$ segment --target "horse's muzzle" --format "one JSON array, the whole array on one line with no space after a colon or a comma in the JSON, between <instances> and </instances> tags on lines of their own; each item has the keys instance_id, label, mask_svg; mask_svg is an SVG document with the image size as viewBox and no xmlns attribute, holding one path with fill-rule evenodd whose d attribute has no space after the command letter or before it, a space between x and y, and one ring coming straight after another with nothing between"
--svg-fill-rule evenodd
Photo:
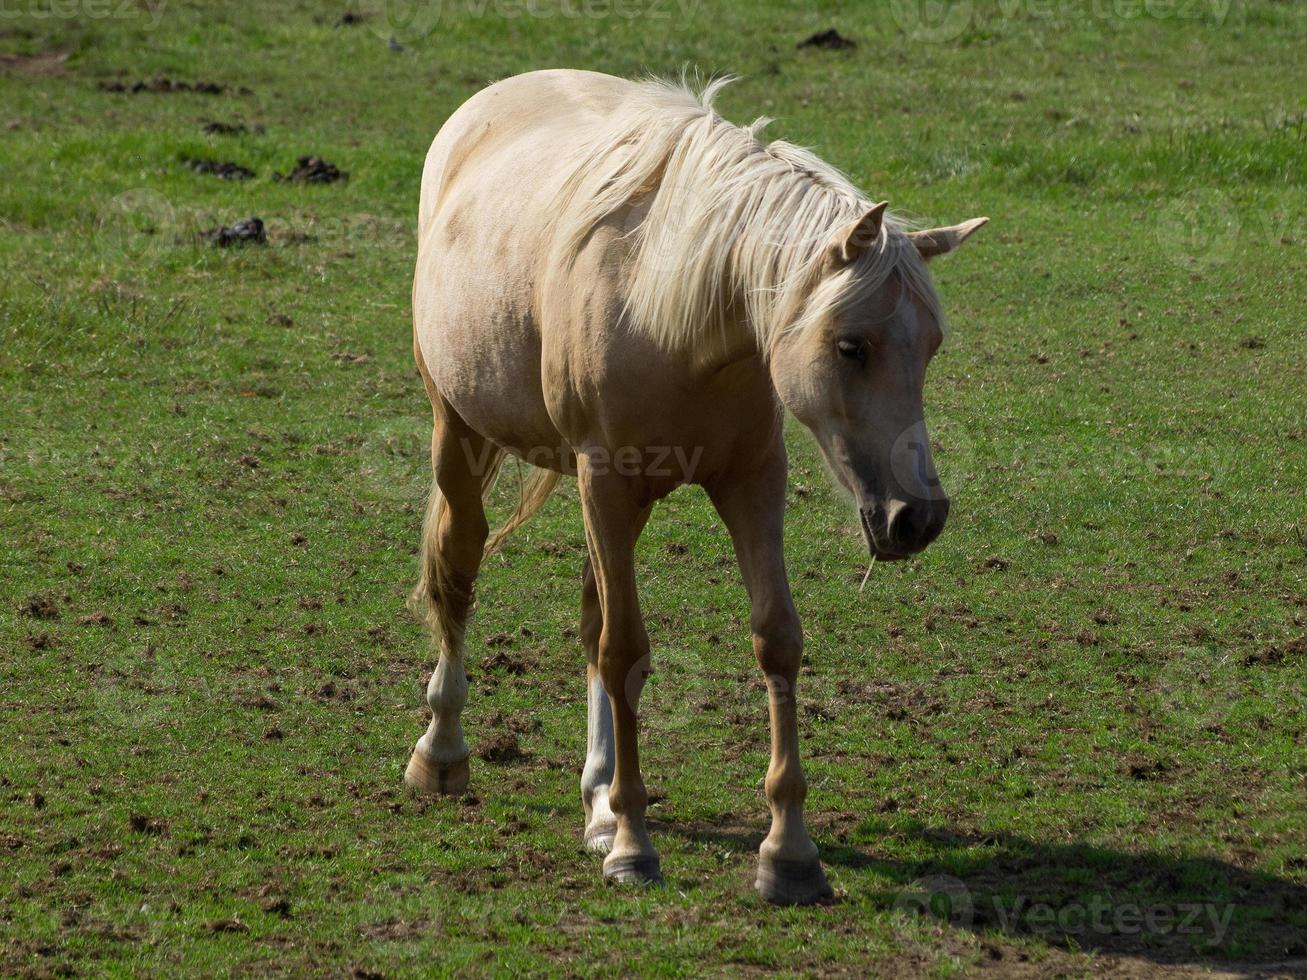
<instances>
[{"instance_id":1,"label":"horse's muzzle","mask_svg":"<svg viewBox=\"0 0 1307 980\"><path fill-rule=\"evenodd\" d=\"M898 560L920 552L936 539L944 528L949 510L949 499L942 498L930 500L877 502L860 510L861 524L871 553L879 560Z\"/></svg>"}]
</instances>

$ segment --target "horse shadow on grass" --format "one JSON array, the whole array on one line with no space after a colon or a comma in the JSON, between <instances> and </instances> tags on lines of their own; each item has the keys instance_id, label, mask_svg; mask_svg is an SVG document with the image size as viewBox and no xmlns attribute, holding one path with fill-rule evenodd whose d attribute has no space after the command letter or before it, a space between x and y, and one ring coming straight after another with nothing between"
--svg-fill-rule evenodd
<instances>
[{"instance_id":1,"label":"horse shadow on grass","mask_svg":"<svg viewBox=\"0 0 1307 980\"><path fill-rule=\"evenodd\" d=\"M1042 939L1050 945L1068 950L1138 957L1163 965L1204 965L1232 969L1232 961L1273 965L1275 970L1307 976L1307 886L1208 857L1120 851L1084 843L1043 843L1007 833L972 833L946 828L863 820L851 834L816 834L823 861L851 892L860 891L856 878L872 881L871 900L891 914L930 916L978 934ZM699 824L668 824L658 829L686 840L755 854L764 832ZM893 839L893 851L921 853L917 861L885 857L876 842Z\"/></svg>"}]
</instances>

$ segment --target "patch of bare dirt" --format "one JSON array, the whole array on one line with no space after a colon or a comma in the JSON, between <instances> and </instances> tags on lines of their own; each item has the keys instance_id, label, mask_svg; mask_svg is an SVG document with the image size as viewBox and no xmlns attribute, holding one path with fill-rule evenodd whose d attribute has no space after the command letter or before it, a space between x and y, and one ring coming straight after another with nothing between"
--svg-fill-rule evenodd
<instances>
[{"instance_id":1,"label":"patch of bare dirt","mask_svg":"<svg viewBox=\"0 0 1307 980\"><path fill-rule=\"evenodd\" d=\"M58 51L47 51L30 54L0 54L0 69L6 71L33 77L47 77L56 76L64 73L70 52Z\"/></svg>"},{"instance_id":2,"label":"patch of bare dirt","mask_svg":"<svg viewBox=\"0 0 1307 980\"><path fill-rule=\"evenodd\" d=\"M135 94L150 93L159 94L190 93L210 95L220 95L230 91L238 95L248 95L253 94L249 88L243 87L232 89L227 85L209 81L188 82L161 76L147 81L143 80L132 82L116 81L101 81L97 87L102 91L121 94Z\"/></svg>"},{"instance_id":3,"label":"patch of bare dirt","mask_svg":"<svg viewBox=\"0 0 1307 980\"><path fill-rule=\"evenodd\" d=\"M487 671L500 671L515 676L522 676L539 666L538 659L527 654L515 654L507 649L501 648L481 662L481 666Z\"/></svg>"},{"instance_id":4,"label":"patch of bare dirt","mask_svg":"<svg viewBox=\"0 0 1307 980\"><path fill-rule=\"evenodd\" d=\"M242 920L237 917L221 919L214 920L208 923L207 927L209 931L216 934L233 933L245 933L249 931L249 926Z\"/></svg>"},{"instance_id":5,"label":"patch of bare dirt","mask_svg":"<svg viewBox=\"0 0 1307 980\"><path fill-rule=\"evenodd\" d=\"M823 31L812 34L796 45L798 49L811 48L834 51L841 50L851 50L857 48L857 42L843 36L834 27Z\"/></svg>"},{"instance_id":6,"label":"patch of bare dirt","mask_svg":"<svg viewBox=\"0 0 1307 980\"><path fill-rule=\"evenodd\" d=\"M362 938L374 941L403 941L430 938L438 928L427 916L420 916L412 919L393 917L361 926L359 931Z\"/></svg>"},{"instance_id":7,"label":"patch of bare dirt","mask_svg":"<svg viewBox=\"0 0 1307 980\"><path fill-rule=\"evenodd\" d=\"M368 353L352 352L342 350L333 352L329 355L340 364L360 364L367 363L371 358Z\"/></svg>"},{"instance_id":8,"label":"patch of bare dirt","mask_svg":"<svg viewBox=\"0 0 1307 980\"><path fill-rule=\"evenodd\" d=\"M21 602L19 606L19 614L36 619L47 620L53 620L60 618L60 612L54 600L51 596L43 594L34 594Z\"/></svg>"},{"instance_id":9,"label":"patch of bare dirt","mask_svg":"<svg viewBox=\"0 0 1307 980\"><path fill-rule=\"evenodd\" d=\"M202 124L202 131L208 135L243 135L249 133L261 136L265 131L264 126L256 124L252 127L242 122L226 122L218 120L205 120Z\"/></svg>"},{"instance_id":10,"label":"patch of bare dirt","mask_svg":"<svg viewBox=\"0 0 1307 980\"><path fill-rule=\"evenodd\" d=\"M1244 666L1280 665L1288 661L1302 658L1307 652L1307 635L1278 644L1269 645L1245 657L1242 662Z\"/></svg>"},{"instance_id":11,"label":"patch of bare dirt","mask_svg":"<svg viewBox=\"0 0 1307 980\"><path fill-rule=\"evenodd\" d=\"M252 178L256 175L253 170L231 161L222 161L200 158L190 158L185 161L186 165L193 171L200 174L212 175L224 180L241 181Z\"/></svg>"},{"instance_id":12,"label":"patch of bare dirt","mask_svg":"<svg viewBox=\"0 0 1307 980\"><path fill-rule=\"evenodd\" d=\"M226 247L255 244L262 245L267 243L266 229L261 219L257 217L250 217L236 222L231 226L219 226L199 233L199 239L217 247Z\"/></svg>"},{"instance_id":13,"label":"patch of bare dirt","mask_svg":"<svg viewBox=\"0 0 1307 980\"><path fill-rule=\"evenodd\" d=\"M498 764L507 764L523 760L527 757L519 745L517 737L512 732L496 735L480 745L477 750L478 757L486 761Z\"/></svg>"},{"instance_id":14,"label":"patch of bare dirt","mask_svg":"<svg viewBox=\"0 0 1307 980\"><path fill-rule=\"evenodd\" d=\"M285 180L302 183L332 183L343 180L348 180L349 174L341 170L335 165L317 156L309 155L299 157L296 166L287 174L273 173L274 180Z\"/></svg>"},{"instance_id":15,"label":"patch of bare dirt","mask_svg":"<svg viewBox=\"0 0 1307 980\"><path fill-rule=\"evenodd\" d=\"M162 836L168 833L168 822L162 818L153 818L141 813L132 813L129 818L129 825L131 830L136 833L155 836Z\"/></svg>"}]
</instances>

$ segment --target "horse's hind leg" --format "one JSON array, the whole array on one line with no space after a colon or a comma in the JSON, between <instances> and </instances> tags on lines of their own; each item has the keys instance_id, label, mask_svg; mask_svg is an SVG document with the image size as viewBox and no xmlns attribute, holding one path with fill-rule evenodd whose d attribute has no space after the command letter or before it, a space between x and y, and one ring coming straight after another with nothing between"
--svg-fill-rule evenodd
<instances>
[{"instance_id":1,"label":"horse's hind leg","mask_svg":"<svg viewBox=\"0 0 1307 980\"><path fill-rule=\"evenodd\" d=\"M427 793L460 794L467 788L469 750L463 736L461 717L468 691L464 662L464 632L473 601L474 585L489 530L482 502L483 489L503 455L466 424L427 382L435 417L432 447L434 482L422 532L420 581L412 596L412 606L426 621L439 647L439 661L427 687L427 700L433 714L427 732L418 740L404 776L410 787Z\"/></svg>"}]
</instances>

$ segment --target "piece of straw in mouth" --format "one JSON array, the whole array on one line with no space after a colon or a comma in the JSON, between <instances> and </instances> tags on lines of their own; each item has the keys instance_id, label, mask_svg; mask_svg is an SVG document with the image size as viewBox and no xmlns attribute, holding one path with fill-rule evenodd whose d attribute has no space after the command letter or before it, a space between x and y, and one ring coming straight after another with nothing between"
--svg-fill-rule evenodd
<instances>
[{"instance_id":1,"label":"piece of straw in mouth","mask_svg":"<svg viewBox=\"0 0 1307 980\"><path fill-rule=\"evenodd\" d=\"M873 555L862 580L859 590L859 594L862 594L876 561L876 556Z\"/></svg>"}]
</instances>

